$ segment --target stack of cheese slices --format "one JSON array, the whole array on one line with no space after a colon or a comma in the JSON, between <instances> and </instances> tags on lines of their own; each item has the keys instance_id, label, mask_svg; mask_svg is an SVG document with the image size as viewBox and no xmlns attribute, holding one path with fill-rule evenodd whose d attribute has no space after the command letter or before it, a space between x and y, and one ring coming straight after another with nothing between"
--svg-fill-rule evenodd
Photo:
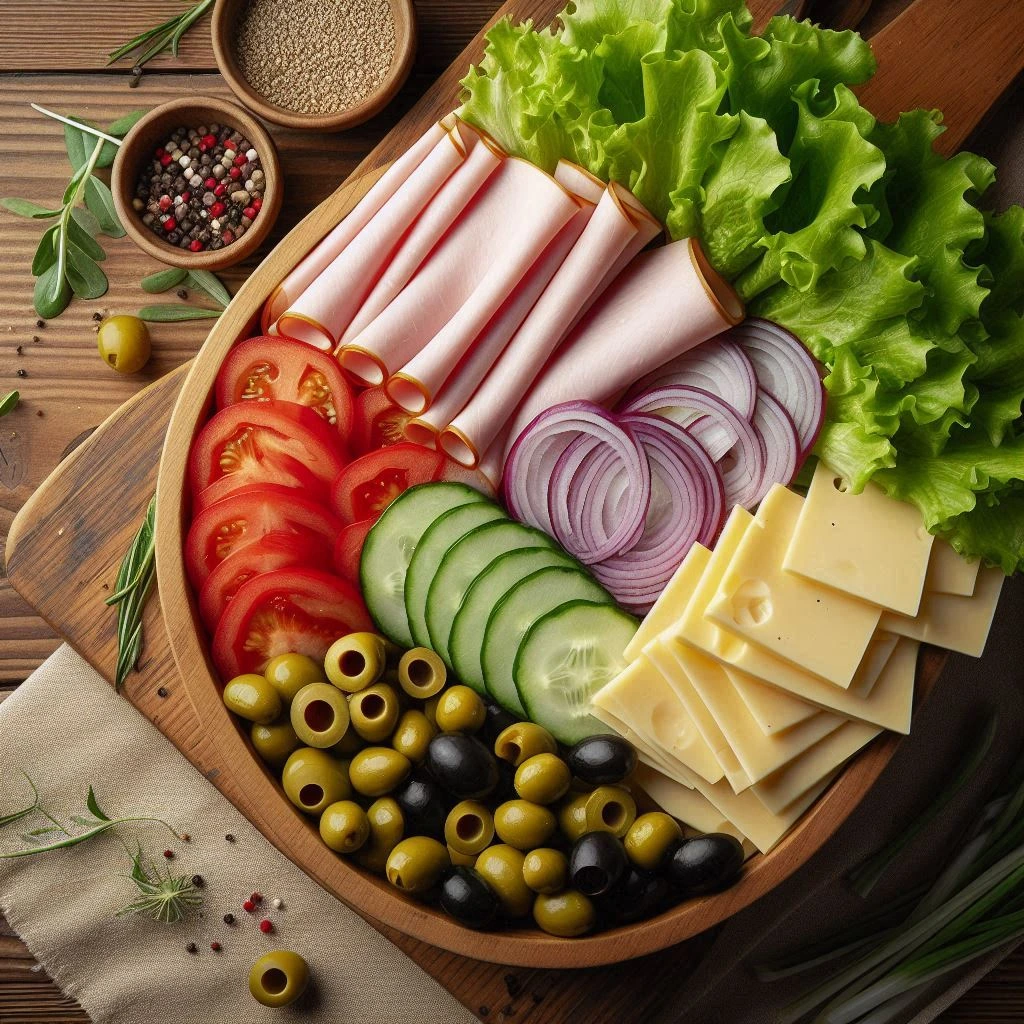
<instances>
[{"instance_id":1,"label":"stack of cheese slices","mask_svg":"<svg viewBox=\"0 0 1024 1024\"><path fill-rule=\"evenodd\" d=\"M847 490L839 476L819 464L806 497L779 485L769 492L754 516L738 506L730 515L713 550L695 545L626 650L627 667L595 695L592 714L636 745L642 762L636 779L663 808L700 831L729 831L765 852L774 847L855 754L883 730L909 733L918 649L921 641L978 657L983 650L1004 577L999 568L980 568L928 534L915 507L888 498L873 484L858 495Z\"/></svg>"}]
</instances>

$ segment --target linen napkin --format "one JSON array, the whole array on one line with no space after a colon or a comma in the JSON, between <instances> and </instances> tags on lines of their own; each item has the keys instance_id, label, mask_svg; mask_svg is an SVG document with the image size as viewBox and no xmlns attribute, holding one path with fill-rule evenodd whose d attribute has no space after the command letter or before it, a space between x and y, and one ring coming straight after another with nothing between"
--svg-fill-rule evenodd
<instances>
[{"instance_id":1,"label":"linen napkin","mask_svg":"<svg viewBox=\"0 0 1024 1024\"><path fill-rule=\"evenodd\" d=\"M252 1024L313 1020L353 1024L466 1024L477 1019L382 935L314 883L266 841L228 801L128 702L66 645L0 706L0 816L31 803L31 793L18 771L26 771L38 788L45 808L61 821L86 812L85 797L91 783L101 808L111 817L134 814L159 816L190 837L189 843L177 841L161 824L122 825L118 831L129 844L139 841L152 859L180 874L203 876L205 901L202 918L170 924L113 915L132 900L129 857L122 839L109 833L70 849L0 863L0 910L63 991L78 1001L94 1021L115 1024ZM295 950L309 962L312 981L305 995L289 1009L269 1009L256 1003L247 990L249 966L265 952L281 948ZM20 847L18 833L46 822L25 819L0 831L0 850ZM241 903L255 891L265 897L256 914L245 913ZM275 930L265 936L257 925L266 916Z\"/></svg>"}]
</instances>

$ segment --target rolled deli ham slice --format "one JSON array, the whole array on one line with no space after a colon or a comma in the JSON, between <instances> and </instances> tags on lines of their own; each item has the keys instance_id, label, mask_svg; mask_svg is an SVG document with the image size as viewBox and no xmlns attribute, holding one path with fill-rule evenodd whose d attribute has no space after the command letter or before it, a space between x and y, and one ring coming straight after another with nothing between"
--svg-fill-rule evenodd
<instances>
[{"instance_id":1,"label":"rolled deli ham slice","mask_svg":"<svg viewBox=\"0 0 1024 1024\"><path fill-rule=\"evenodd\" d=\"M291 302L276 324L279 333L327 350L333 349L411 225L466 157L466 150L457 130L447 131L392 195L305 290Z\"/></svg>"},{"instance_id":2,"label":"rolled deli ham slice","mask_svg":"<svg viewBox=\"0 0 1024 1024\"><path fill-rule=\"evenodd\" d=\"M340 363L356 377L369 385L388 380L390 397L411 411L418 412L429 405L434 393L557 234L580 209L580 201L544 171L523 160L509 156L492 175L399 295L361 332L338 349Z\"/></svg>"},{"instance_id":3,"label":"rolled deli ham slice","mask_svg":"<svg viewBox=\"0 0 1024 1024\"><path fill-rule=\"evenodd\" d=\"M729 284L712 268L695 239L684 239L637 256L576 329L545 368L509 422L502 454L503 459L522 430L542 411L568 400L588 400L598 403L606 402L639 378L740 321L744 313L742 302Z\"/></svg>"},{"instance_id":4,"label":"rolled deli ham slice","mask_svg":"<svg viewBox=\"0 0 1024 1024\"><path fill-rule=\"evenodd\" d=\"M632 206L623 199L628 191L613 182L604 192L585 229L523 323L466 406L439 436L438 444L446 453L467 467L475 467L512 412L519 397L525 394L544 366L566 336L575 318L597 298L598 291L608 283L607 272L627 251L632 255L650 239L650 234L638 245L638 220Z\"/></svg>"},{"instance_id":5,"label":"rolled deli ham slice","mask_svg":"<svg viewBox=\"0 0 1024 1024\"><path fill-rule=\"evenodd\" d=\"M411 175L437 143L451 131L451 116L445 120L434 124L403 154L393 162L358 203L302 260L279 285L264 305L262 316L262 330L266 335L290 305L330 264Z\"/></svg>"}]
</instances>

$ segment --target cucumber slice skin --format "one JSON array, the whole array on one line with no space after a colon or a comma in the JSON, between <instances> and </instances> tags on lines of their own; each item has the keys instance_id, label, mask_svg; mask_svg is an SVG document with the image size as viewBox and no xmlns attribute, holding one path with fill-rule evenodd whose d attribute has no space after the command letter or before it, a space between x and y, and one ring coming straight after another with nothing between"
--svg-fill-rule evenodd
<instances>
[{"instance_id":1,"label":"cucumber slice skin","mask_svg":"<svg viewBox=\"0 0 1024 1024\"><path fill-rule=\"evenodd\" d=\"M571 746L591 735L610 731L587 711L590 697L627 665L623 652L639 626L638 620L616 606L585 601L570 601L540 617L529 629L518 648L513 669L515 685L530 720L545 727L562 745ZM551 685L545 674L553 658L561 658L567 673L575 673L579 679L576 689L570 694ZM579 644L586 644L589 649L598 651L597 666L587 679L586 665L579 665L577 656Z\"/></svg>"},{"instance_id":2,"label":"cucumber slice skin","mask_svg":"<svg viewBox=\"0 0 1024 1024\"><path fill-rule=\"evenodd\" d=\"M430 585L427 596L425 620L431 648L453 669L449 651L449 640L454 621L467 591L477 577L498 557L509 552L529 547L554 547L554 541L541 531L514 521L499 520L484 524L467 533L447 550Z\"/></svg>"},{"instance_id":3,"label":"cucumber slice skin","mask_svg":"<svg viewBox=\"0 0 1024 1024\"><path fill-rule=\"evenodd\" d=\"M537 620L554 609L574 600L581 600L599 604L613 604L613 598L594 579L579 569L554 567L539 570L522 580L511 589L494 608L486 624L481 652L481 663L485 687L492 698L508 711L521 717L528 717L515 685L513 671L516 654L525 635Z\"/></svg>"},{"instance_id":4,"label":"cucumber slice skin","mask_svg":"<svg viewBox=\"0 0 1024 1024\"><path fill-rule=\"evenodd\" d=\"M407 619L414 646L428 647L431 643L426 623L427 596L431 584L445 554L455 543L472 530L486 523L499 520L509 521L505 512L492 501L464 505L445 511L429 524L422 534L413 553L405 579L404 600Z\"/></svg>"},{"instance_id":5,"label":"cucumber slice skin","mask_svg":"<svg viewBox=\"0 0 1024 1024\"><path fill-rule=\"evenodd\" d=\"M573 557L553 547L529 547L508 552L497 557L479 574L467 590L453 623L449 639L449 651L453 670L459 681L469 686L483 696L488 697L481 665L482 646L487 622L495 607L516 584L538 570L551 567L578 568L579 564Z\"/></svg>"},{"instance_id":6,"label":"cucumber slice skin","mask_svg":"<svg viewBox=\"0 0 1024 1024\"><path fill-rule=\"evenodd\" d=\"M404 492L389 505L368 533L363 549L360 567L360 587L371 616L382 633L399 646L408 648L414 645L406 614L404 600L404 583L412 556L423 533L439 515L462 505L490 502L487 497L468 485L452 482L438 482L419 485Z\"/></svg>"}]
</instances>

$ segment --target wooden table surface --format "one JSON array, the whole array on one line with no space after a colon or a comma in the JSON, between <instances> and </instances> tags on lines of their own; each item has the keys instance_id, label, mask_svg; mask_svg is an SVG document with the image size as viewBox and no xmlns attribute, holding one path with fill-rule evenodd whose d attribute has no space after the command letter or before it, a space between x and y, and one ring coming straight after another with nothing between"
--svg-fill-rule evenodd
<instances>
[{"instance_id":1,"label":"wooden table surface","mask_svg":"<svg viewBox=\"0 0 1024 1024\"><path fill-rule=\"evenodd\" d=\"M110 292L95 302L75 301L61 317L38 329L31 299L33 282L28 269L41 227L0 210L0 395L17 387L23 398L17 411L0 421L0 537L32 491L76 443L138 389L190 358L206 335L203 323L154 326L154 356L143 374L123 378L103 368L95 349L93 312L132 312L148 301L137 285L140 278L158 268L126 239L105 241ZM0 0L0 196L18 196L45 203L58 201L69 173L60 126L29 109L30 101L105 123L137 107L151 107L183 93L231 95L216 69L205 21L185 38L177 61L165 55L150 64L138 89L129 89L126 64L113 71L105 68L105 54L127 38L163 20L184 5L166 0ZM417 0L421 40L413 75L392 107L366 125L342 135L311 136L284 129L273 129L287 181L285 207L269 242L269 247L343 180L441 70L449 64L498 6L498 0ZM46 977L23 945L0 918L0 1024L70 1024L88 1019ZM57 639L0 575L0 701L56 647ZM1009 959L941 1018L947 1024L1007 1024L1024 1020L1024 950ZM990 157L1004 150L1002 131L1011 110L1019 120L1021 92L1019 86L977 141ZM877 0L860 26L870 35L905 7L905 0ZM825 23L863 5L842 0L820 0L814 16ZM223 274L230 287L238 286L256 260Z\"/></svg>"}]
</instances>

